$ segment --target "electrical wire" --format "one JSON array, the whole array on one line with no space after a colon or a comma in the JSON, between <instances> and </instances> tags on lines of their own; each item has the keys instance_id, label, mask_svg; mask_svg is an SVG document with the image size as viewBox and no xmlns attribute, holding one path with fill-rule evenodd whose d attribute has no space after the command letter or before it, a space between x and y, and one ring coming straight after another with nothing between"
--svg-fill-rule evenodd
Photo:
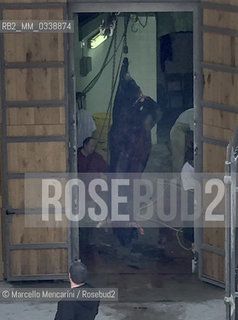
<instances>
[{"instance_id":1,"label":"electrical wire","mask_svg":"<svg viewBox=\"0 0 238 320\"><path fill-rule=\"evenodd\" d=\"M183 229L181 228L176 228L169 225L165 223L155 219L151 219L148 221L153 222L159 225L162 225L176 232L176 236L179 246L183 249L187 251L191 251L193 250L192 246L191 248L187 248L182 242L179 236L180 233L183 233ZM159 201L157 200L153 201L151 203L140 208L140 212L141 211L146 208L150 207ZM169 187L168 185L167 187Z\"/></svg>"},{"instance_id":2,"label":"electrical wire","mask_svg":"<svg viewBox=\"0 0 238 320\"><path fill-rule=\"evenodd\" d=\"M121 53L117 69L116 76L114 70L112 77L113 79L114 77L114 83L112 78L112 83L111 93L109 101L108 106L101 130L98 139L98 141L100 141L102 134L105 129L106 122L107 116L108 118L108 122L107 127L109 132L109 130L111 119L111 115L113 106L112 101L113 103L113 98L117 82L120 72L123 56L124 51L122 50L124 49L122 46ZM115 43L114 49L115 51L113 54L113 55L107 63L106 66L114 57L114 64L116 60L116 55L118 50L122 43L123 38L126 44L126 39L129 21L129 19L128 18L124 25L124 32L118 46L117 47ZM108 156L109 151L107 145L107 158ZM98 144L98 142L96 145L96 149ZM109 114L109 118L108 116Z\"/></svg>"},{"instance_id":3,"label":"electrical wire","mask_svg":"<svg viewBox=\"0 0 238 320\"><path fill-rule=\"evenodd\" d=\"M131 30L133 33L137 33L139 29L138 26L139 25L143 28L145 28L147 26L148 22L148 15L146 15L145 23L142 23L141 19L137 14L134 22L133 22L131 26ZM137 23L137 27L136 29L136 25Z\"/></svg>"},{"instance_id":4,"label":"electrical wire","mask_svg":"<svg viewBox=\"0 0 238 320\"><path fill-rule=\"evenodd\" d=\"M87 94L95 85L99 79L105 68L105 65L106 63L111 50L114 38L112 37L107 53L102 65L99 71L96 75L82 91L85 94Z\"/></svg>"},{"instance_id":5,"label":"electrical wire","mask_svg":"<svg viewBox=\"0 0 238 320\"><path fill-rule=\"evenodd\" d=\"M148 22L148 15L146 15L146 19L144 24L142 23L140 18L138 16L138 20L139 24L143 27L141 28L145 28L147 26Z\"/></svg>"},{"instance_id":6,"label":"electrical wire","mask_svg":"<svg viewBox=\"0 0 238 320\"><path fill-rule=\"evenodd\" d=\"M100 78L104 70L112 60L116 54L120 47L124 38L125 38L125 32L126 34L127 30L125 30L116 48L116 50L108 60L108 56L109 56L111 51L112 45L114 42L115 33L117 28L117 24L109 46L108 51L101 67L99 71L86 87L81 91L86 94L87 93L92 89ZM129 21L128 22L129 24Z\"/></svg>"},{"instance_id":7,"label":"electrical wire","mask_svg":"<svg viewBox=\"0 0 238 320\"><path fill-rule=\"evenodd\" d=\"M112 45L114 41L115 35L115 33L113 33L111 41L107 52L101 67L99 71L96 75L82 91L83 93L87 94L95 85L99 79L102 74L104 70L109 56L111 51ZM114 28L117 28L117 24L116 22L116 27Z\"/></svg>"},{"instance_id":8,"label":"electrical wire","mask_svg":"<svg viewBox=\"0 0 238 320\"><path fill-rule=\"evenodd\" d=\"M176 233L176 237L178 242L181 248L182 246L182 248L187 251L191 251L194 249L192 247L190 248L185 247L185 246L182 242L179 236L179 232L183 232L182 229L180 231L179 229Z\"/></svg>"},{"instance_id":9,"label":"electrical wire","mask_svg":"<svg viewBox=\"0 0 238 320\"><path fill-rule=\"evenodd\" d=\"M123 49L122 48L121 56L119 61L116 75L113 87L111 91L111 94L108 106L106 113L106 115L104 119L102 127L98 138L98 141L100 141L102 134L105 129L106 121L109 114L110 115L111 114L112 104L113 97L117 81L119 75L122 62L123 53ZM111 120L110 116L109 115L108 123L108 132L109 130ZM97 141L96 148L97 149L98 142ZM108 153L108 150L107 151Z\"/></svg>"}]
</instances>

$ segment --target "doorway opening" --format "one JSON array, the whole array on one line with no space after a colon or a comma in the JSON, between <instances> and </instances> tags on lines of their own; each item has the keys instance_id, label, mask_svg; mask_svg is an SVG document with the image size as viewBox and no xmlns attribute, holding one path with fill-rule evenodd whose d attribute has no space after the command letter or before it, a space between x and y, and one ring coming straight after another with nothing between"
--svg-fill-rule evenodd
<instances>
[{"instance_id":1,"label":"doorway opening","mask_svg":"<svg viewBox=\"0 0 238 320\"><path fill-rule=\"evenodd\" d=\"M77 122L77 148L81 148L85 138L92 136L96 139L96 152L102 156L105 162L110 163L110 154L108 136L112 123L112 117L115 97L119 82L124 58L128 59L130 76L138 85L145 96L151 98L159 107L161 113L151 132L151 147L148 160L142 172L154 173L173 172L170 132L177 119L184 111L193 107L193 12L151 12L101 13L79 13L75 15L74 63L76 80ZM176 229L163 227L147 228L142 232L137 228L133 228L128 240L128 233L121 237L111 228L80 228L79 233L80 256L88 266L90 272L103 276L111 274L124 275L125 279L136 282L140 279L140 287L158 274L169 275L191 275L193 254L191 241L184 238Z\"/></svg>"}]
</instances>

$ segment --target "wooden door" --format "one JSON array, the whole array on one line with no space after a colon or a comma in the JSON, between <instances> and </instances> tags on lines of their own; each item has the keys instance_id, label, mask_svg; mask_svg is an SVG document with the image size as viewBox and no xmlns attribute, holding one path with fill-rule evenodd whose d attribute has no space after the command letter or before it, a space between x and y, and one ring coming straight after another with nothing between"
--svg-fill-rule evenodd
<instances>
[{"instance_id":1,"label":"wooden door","mask_svg":"<svg viewBox=\"0 0 238 320\"><path fill-rule=\"evenodd\" d=\"M212 173L224 173L225 169L225 165L226 147L238 122L238 16L238 5L237 0L210 0L202 2L203 12L203 23L202 27L203 49L202 69L203 75L203 95L201 104L203 121L202 120L203 130L202 144L203 160L203 172ZM223 286L224 284L224 257L225 239L224 224L216 228L211 228L204 224L200 257L200 277L204 280ZM220 209L224 214L224 205Z\"/></svg>"},{"instance_id":2,"label":"wooden door","mask_svg":"<svg viewBox=\"0 0 238 320\"><path fill-rule=\"evenodd\" d=\"M45 225L38 228L27 228L25 224L24 193L24 173L59 172L66 172L68 168L67 104L66 57L65 35L61 33L32 33L5 34L1 35L1 58L2 62L1 79L3 92L1 98L2 103L4 168L4 207L5 229L5 253L6 275L9 280L62 279L67 277L68 263L70 259L70 243L69 230L65 221L54 227ZM47 5L47 1L24 1L8 8L7 4L15 1L3 1L6 5L2 5L1 20L63 20L66 15L66 8L62 1L51 1L51 5ZM32 212L32 219L36 221L40 218L37 212Z\"/></svg>"}]
</instances>

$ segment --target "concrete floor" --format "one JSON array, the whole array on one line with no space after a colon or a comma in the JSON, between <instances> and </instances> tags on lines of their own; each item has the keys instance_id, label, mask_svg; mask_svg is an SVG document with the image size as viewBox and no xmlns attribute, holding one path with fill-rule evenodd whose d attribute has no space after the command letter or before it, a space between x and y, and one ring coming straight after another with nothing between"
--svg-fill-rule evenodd
<instances>
[{"instance_id":1,"label":"concrete floor","mask_svg":"<svg viewBox=\"0 0 238 320\"><path fill-rule=\"evenodd\" d=\"M185 275L176 276L170 275L165 275L154 281L158 288L152 288L151 284L141 286L139 278L124 295L124 297L119 298L120 301L116 303L101 303L99 313L95 320L127 320L141 319L144 320L186 320L225 320L225 307L223 302L224 290L215 287L197 280L197 276ZM25 302L23 303L1 303L0 308L1 320L13 320L17 319L32 320L54 319L54 315L56 310L56 303L37 303ZM0 284L1 288L13 286L2 282ZM52 287L62 286L62 283L52 283ZM40 285L32 284L28 285L32 287L42 287L42 282ZM49 287L49 282L44 284L45 287ZM94 284L96 278L92 276Z\"/></svg>"}]
</instances>

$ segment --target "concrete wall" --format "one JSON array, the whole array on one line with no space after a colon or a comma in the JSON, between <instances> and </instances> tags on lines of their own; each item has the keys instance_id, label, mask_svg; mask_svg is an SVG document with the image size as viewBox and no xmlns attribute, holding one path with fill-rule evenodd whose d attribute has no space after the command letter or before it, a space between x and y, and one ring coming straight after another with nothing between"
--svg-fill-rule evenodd
<instances>
[{"instance_id":1,"label":"concrete wall","mask_svg":"<svg viewBox=\"0 0 238 320\"><path fill-rule=\"evenodd\" d=\"M157 12L157 26L158 48L158 92L159 98L162 102L163 107L168 106L167 91L166 93L167 83L165 77L167 73L180 73L180 74L193 72L193 44L191 40L193 29L193 12ZM160 63L160 37L167 35L168 34L172 34L172 45L173 57L172 61L167 60L165 63L166 68L165 72L162 71Z\"/></svg>"}]
</instances>

